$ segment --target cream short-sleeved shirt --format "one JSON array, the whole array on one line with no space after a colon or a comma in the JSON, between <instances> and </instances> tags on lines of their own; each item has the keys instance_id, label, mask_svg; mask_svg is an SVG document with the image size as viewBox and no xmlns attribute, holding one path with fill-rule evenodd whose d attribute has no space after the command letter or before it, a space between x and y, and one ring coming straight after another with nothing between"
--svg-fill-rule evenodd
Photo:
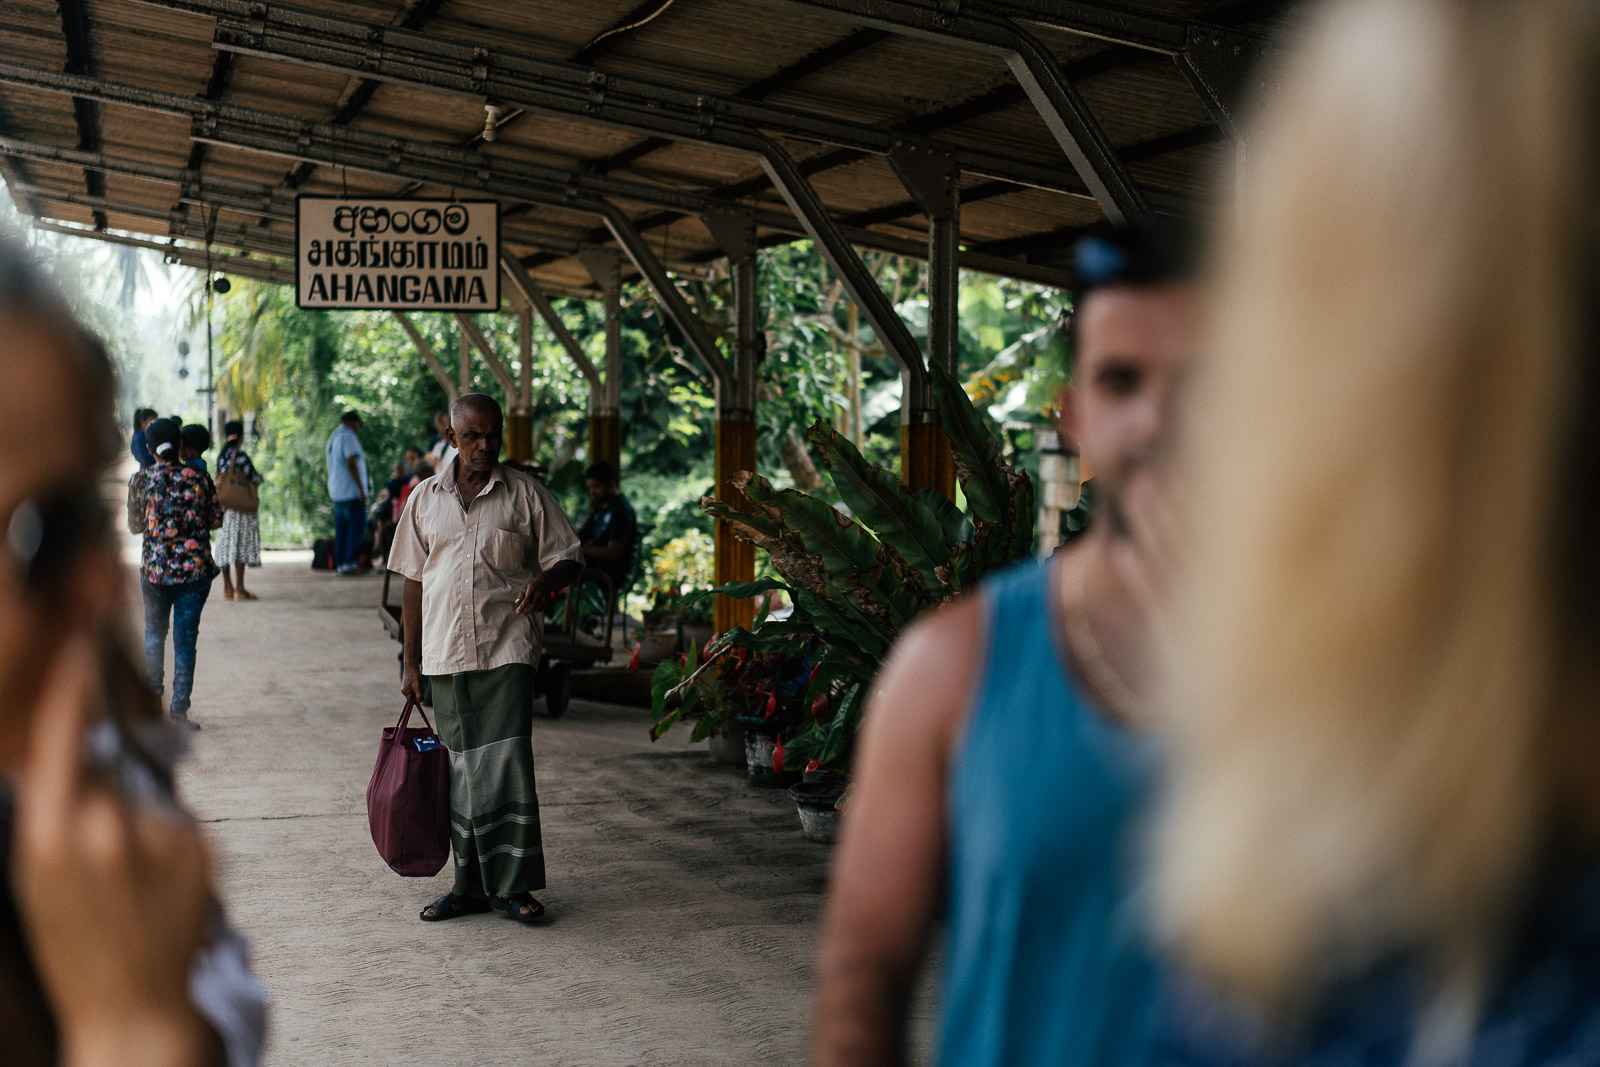
<instances>
[{"instance_id":1,"label":"cream short-sleeved shirt","mask_svg":"<svg viewBox=\"0 0 1600 1067\"><path fill-rule=\"evenodd\" d=\"M484 489L464 508L457 492L456 462L412 490L400 519L388 560L389 570L422 583L422 674L441 675L486 670L511 664L536 663L542 641L543 621L539 613L521 617L515 613L515 600L534 577L566 559L582 564L581 542L553 496L536 478L499 464Z\"/></svg>"}]
</instances>

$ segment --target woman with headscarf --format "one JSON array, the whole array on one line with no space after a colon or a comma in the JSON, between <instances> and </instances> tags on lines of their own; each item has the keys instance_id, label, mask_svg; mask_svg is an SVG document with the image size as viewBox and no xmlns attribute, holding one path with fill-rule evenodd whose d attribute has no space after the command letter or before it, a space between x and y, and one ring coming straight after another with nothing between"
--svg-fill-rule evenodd
<instances>
[{"instance_id":1,"label":"woman with headscarf","mask_svg":"<svg viewBox=\"0 0 1600 1067\"><path fill-rule=\"evenodd\" d=\"M258 513L224 508L222 525L213 542L214 559L221 572L224 600L249 601L259 599L245 588L245 567L261 567L259 521ZM254 466L250 456L243 449L244 426L241 420L231 420L224 424L225 443L217 459L217 480L228 474L241 475L258 488L264 479Z\"/></svg>"},{"instance_id":2,"label":"woman with headscarf","mask_svg":"<svg viewBox=\"0 0 1600 1067\"><path fill-rule=\"evenodd\" d=\"M1528 1066L1600 1063L1600 425L1600 4L1585 0L1344 0L1311 15L1255 126L1235 217L1223 229L1212 343L1194 380L1176 483L1191 494L1171 542L1180 547L1170 654L1171 779L1157 827L1156 898L1162 931L1197 978L1198 991L1178 999L1167 1063Z\"/></svg>"}]
</instances>

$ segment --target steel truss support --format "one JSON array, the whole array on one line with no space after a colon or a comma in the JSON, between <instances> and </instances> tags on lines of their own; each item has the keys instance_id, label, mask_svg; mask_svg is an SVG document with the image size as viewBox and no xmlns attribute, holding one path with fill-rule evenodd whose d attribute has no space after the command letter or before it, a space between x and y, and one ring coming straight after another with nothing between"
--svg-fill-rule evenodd
<instances>
[{"instance_id":1,"label":"steel truss support","mask_svg":"<svg viewBox=\"0 0 1600 1067\"><path fill-rule=\"evenodd\" d=\"M934 5L916 0L761 0L766 3L909 35L1003 55L1036 106L1041 105L1040 87L1048 98L1050 86L1034 87L1028 81L1040 77L1040 62L1056 63L1017 23L1045 25L1128 47L1171 56L1223 130L1235 140L1241 99L1260 89L1260 62L1272 45L1260 37L1228 28L1119 4L1078 0L968 0ZM1051 122L1047 109L1053 106L1047 98L1040 112ZM1027 78L1017 66L1031 70Z\"/></svg>"},{"instance_id":2,"label":"steel truss support","mask_svg":"<svg viewBox=\"0 0 1600 1067\"><path fill-rule=\"evenodd\" d=\"M762 164L773 183L839 278L847 292L860 309L885 347L900 363L910 393L925 396L929 387L922 355L911 333L790 155L774 142L763 138Z\"/></svg>"},{"instance_id":3,"label":"steel truss support","mask_svg":"<svg viewBox=\"0 0 1600 1067\"><path fill-rule=\"evenodd\" d=\"M489 368L496 381L505 392L508 406L514 404L517 392L517 386L510 370L494 349L472 316L463 312L452 312L452 317L462 331L465 339L482 353Z\"/></svg>"},{"instance_id":4,"label":"steel truss support","mask_svg":"<svg viewBox=\"0 0 1600 1067\"><path fill-rule=\"evenodd\" d=\"M888 159L900 180L929 221L928 280L929 301L928 360L956 374L959 368L959 317L960 169L953 156L932 152L911 143L892 151ZM913 489L931 488L951 498L954 492L954 462L930 384L918 394L908 388L903 392L901 430L901 478Z\"/></svg>"},{"instance_id":5,"label":"steel truss support","mask_svg":"<svg viewBox=\"0 0 1600 1067\"><path fill-rule=\"evenodd\" d=\"M1037 39L1009 19L973 10L978 5L946 4L932 5L914 0L764 0L769 3L817 14L830 15L863 25L983 51L1004 60L1107 218L1120 222L1149 213L1143 197L1077 90L1064 76L1053 54Z\"/></svg>"},{"instance_id":6,"label":"steel truss support","mask_svg":"<svg viewBox=\"0 0 1600 1067\"><path fill-rule=\"evenodd\" d=\"M596 411L597 395L602 388L600 373L581 346L562 321L542 289L537 285L517 258L510 251L501 250L502 267L517 292L531 309L537 311L564 350L590 386L590 413Z\"/></svg>"},{"instance_id":7,"label":"steel truss support","mask_svg":"<svg viewBox=\"0 0 1600 1067\"><path fill-rule=\"evenodd\" d=\"M603 203L600 215L606 227L655 294L662 307L701 362L712 375L719 400L733 385L731 368L704 324L690 307L625 213L614 205Z\"/></svg>"},{"instance_id":8,"label":"steel truss support","mask_svg":"<svg viewBox=\"0 0 1600 1067\"><path fill-rule=\"evenodd\" d=\"M411 339L423 361L442 388L451 404L460 396L461 390L448 374L425 339L404 312L392 311L393 315Z\"/></svg>"},{"instance_id":9,"label":"steel truss support","mask_svg":"<svg viewBox=\"0 0 1600 1067\"><path fill-rule=\"evenodd\" d=\"M437 36L258 0L140 0L147 4L217 19L213 43L217 49L291 61L362 78L395 82L527 111L613 127L644 135L734 147L728 136L761 132L883 155L889 150L895 135L885 128L740 97L726 97L525 53L442 39ZM970 172L1072 195L1086 195L1083 187L1066 181L1058 169L1025 159L1003 157L947 144Z\"/></svg>"},{"instance_id":10,"label":"steel truss support","mask_svg":"<svg viewBox=\"0 0 1600 1067\"><path fill-rule=\"evenodd\" d=\"M620 467L622 436L620 408L621 404L622 360L620 293L621 288L620 255L615 248L586 245L579 250L578 258L601 293L605 338L605 362L604 383L598 408L591 408L589 462L607 461Z\"/></svg>"},{"instance_id":11,"label":"steel truss support","mask_svg":"<svg viewBox=\"0 0 1600 1067\"><path fill-rule=\"evenodd\" d=\"M32 222L35 229L160 252L168 262L204 271L208 266L213 270L277 284L294 284L294 274L292 266L271 261L246 258L214 252L208 258L205 249L144 239L111 232L91 230L37 218Z\"/></svg>"},{"instance_id":12,"label":"steel truss support","mask_svg":"<svg viewBox=\"0 0 1600 1067\"><path fill-rule=\"evenodd\" d=\"M729 481L739 471L755 471L757 465L755 421L757 367L764 346L758 289L757 241L754 217L751 211L725 208L705 213L701 219L729 260L734 286L735 320L734 362L731 389L718 392L715 441L716 497L736 505L742 495ZM754 547L738 539L724 522L717 520L715 532L714 580L716 585L752 581L755 574ZM752 601L718 597L714 606L714 627L719 633L736 626L747 628L754 622L755 606Z\"/></svg>"},{"instance_id":13,"label":"steel truss support","mask_svg":"<svg viewBox=\"0 0 1600 1067\"><path fill-rule=\"evenodd\" d=\"M194 140L394 178L401 177L426 184L475 191L510 201L599 213L592 202L597 198L610 198L698 215L721 201L653 183L602 176L499 156L488 156L442 144L417 141L178 95L0 61L0 84L71 95L192 119ZM1063 288L1070 283L1064 272L1008 259L963 252L963 267ZM865 229L839 227L848 242L918 259L925 253L919 243ZM789 233L806 232L789 214L757 210L759 225Z\"/></svg>"}]
</instances>

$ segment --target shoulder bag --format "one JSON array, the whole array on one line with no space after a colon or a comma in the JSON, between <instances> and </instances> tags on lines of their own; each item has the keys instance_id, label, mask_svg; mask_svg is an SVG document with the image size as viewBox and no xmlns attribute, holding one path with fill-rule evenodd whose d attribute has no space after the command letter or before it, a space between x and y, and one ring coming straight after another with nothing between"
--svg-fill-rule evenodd
<instances>
[{"instance_id":1,"label":"shoulder bag","mask_svg":"<svg viewBox=\"0 0 1600 1067\"><path fill-rule=\"evenodd\" d=\"M406 877L429 877L439 872L450 858L449 819L448 754L420 706L409 699L395 727L383 729L376 765L366 794L371 836L379 854L396 873ZM426 729L409 728L408 722L413 709L422 717Z\"/></svg>"},{"instance_id":2,"label":"shoulder bag","mask_svg":"<svg viewBox=\"0 0 1600 1067\"><path fill-rule=\"evenodd\" d=\"M235 457L238 453L231 453L225 469L220 468L214 482L218 504L224 509L251 515L259 510L259 500L257 486L247 475L236 469Z\"/></svg>"},{"instance_id":3,"label":"shoulder bag","mask_svg":"<svg viewBox=\"0 0 1600 1067\"><path fill-rule=\"evenodd\" d=\"M127 492L127 509L126 524L129 534L143 534L146 529L146 507L148 496L148 484L145 470L141 468L133 473L129 480Z\"/></svg>"}]
</instances>

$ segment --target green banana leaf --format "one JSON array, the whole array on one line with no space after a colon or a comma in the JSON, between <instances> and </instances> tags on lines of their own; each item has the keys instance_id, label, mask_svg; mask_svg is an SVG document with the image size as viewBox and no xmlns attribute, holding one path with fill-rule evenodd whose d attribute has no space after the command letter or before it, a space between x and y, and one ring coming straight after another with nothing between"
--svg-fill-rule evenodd
<instances>
[{"instance_id":1,"label":"green banana leaf","mask_svg":"<svg viewBox=\"0 0 1600 1067\"><path fill-rule=\"evenodd\" d=\"M940 411L942 422L951 446L957 473L974 521L1003 522L1008 521L1010 489L1000 446L954 375L935 361L930 367L933 387Z\"/></svg>"},{"instance_id":2,"label":"green banana leaf","mask_svg":"<svg viewBox=\"0 0 1600 1067\"><path fill-rule=\"evenodd\" d=\"M938 587L936 568L948 560L949 548L940 518L902 484L893 474L866 461L852 443L820 420L809 431L810 440L818 447L842 499L852 510L856 518L876 535L880 542L896 553L932 587Z\"/></svg>"},{"instance_id":3,"label":"green banana leaf","mask_svg":"<svg viewBox=\"0 0 1600 1067\"><path fill-rule=\"evenodd\" d=\"M973 525L971 521L954 502L934 489L920 489L915 494L918 501L928 508L940 524L948 547L972 539Z\"/></svg>"},{"instance_id":4,"label":"green banana leaf","mask_svg":"<svg viewBox=\"0 0 1600 1067\"><path fill-rule=\"evenodd\" d=\"M749 582L734 582L695 592L684 597L683 604L689 604L713 595L722 595L735 599L749 599L774 590L789 592L789 586L784 581L768 578L764 578Z\"/></svg>"}]
</instances>

